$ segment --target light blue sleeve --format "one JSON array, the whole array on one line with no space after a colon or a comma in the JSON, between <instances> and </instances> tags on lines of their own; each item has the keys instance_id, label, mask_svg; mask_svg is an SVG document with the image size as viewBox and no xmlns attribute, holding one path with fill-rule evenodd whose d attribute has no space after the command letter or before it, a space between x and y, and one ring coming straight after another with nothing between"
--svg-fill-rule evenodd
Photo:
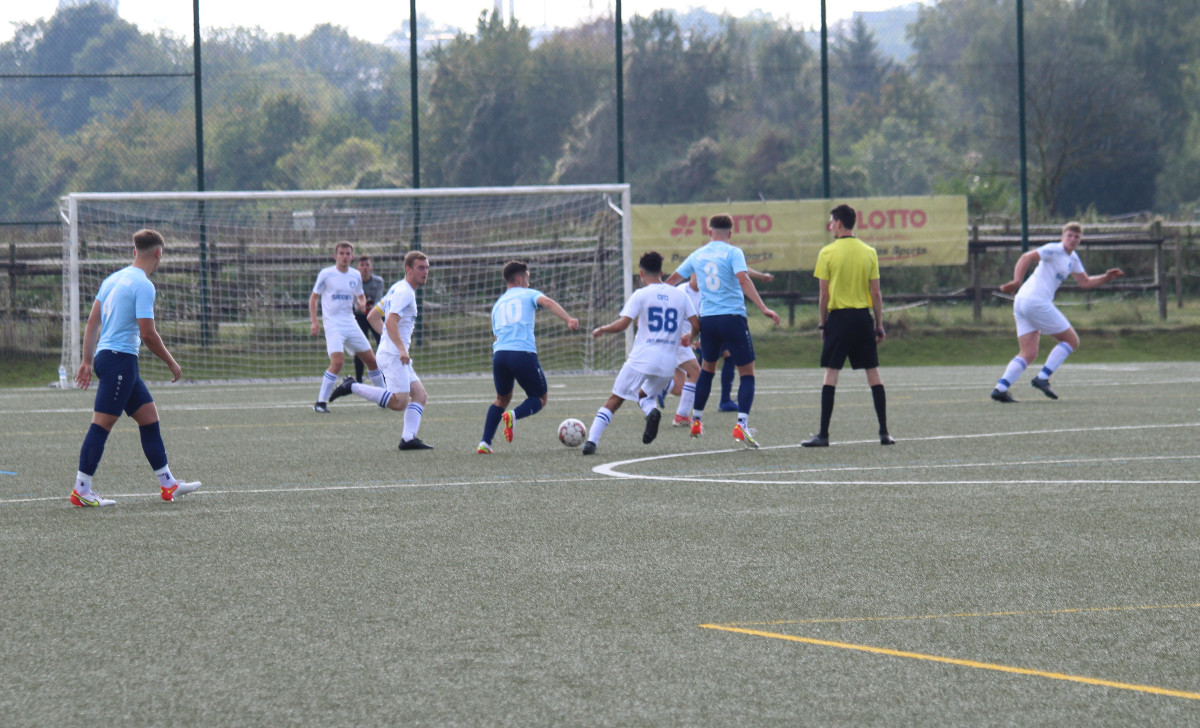
<instances>
[{"instance_id":1,"label":"light blue sleeve","mask_svg":"<svg viewBox=\"0 0 1200 728\"><path fill-rule=\"evenodd\" d=\"M154 286L150 281L146 280L143 284L139 285L138 289L135 293L134 299L135 316L139 319L154 319L154 307L156 296L156 290Z\"/></svg>"},{"instance_id":2,"label":"light blue sleeve","mask_svg":"<svg viewBox=\"0 0 1200 728\"><path fill-rule=\"evenodd\" d=\"M732 255L730 264L734 275L738 273L748 271L744 251L734 246L730 246L734 252Z\"/></svg>"},{"instance_id":3,"label":"light blue sleeve","mask_svg":"<svg viewBox=\"0 0 1200 728\"><path fill-rule=\"evenodd\" d=\"M689 279L694 272L693 255L695 254L691 254L676 268L675 272L685 279Z\"/></svg>"}]
</instances>

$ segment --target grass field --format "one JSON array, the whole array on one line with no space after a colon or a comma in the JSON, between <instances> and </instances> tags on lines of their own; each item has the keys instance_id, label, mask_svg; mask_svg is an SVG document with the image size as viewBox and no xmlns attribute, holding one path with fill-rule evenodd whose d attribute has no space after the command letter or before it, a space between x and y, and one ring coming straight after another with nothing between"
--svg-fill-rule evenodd
<instances>
[{"instance_id":1,"label":"grass field","mask_svg":"<svg viewBox=\"0 0 1200 728\"><path fill-rule=\"evenodd\" d=\"M555 441L554 428L567 415L589 421L609 390L610 377L551 377L551 403L489 457L474 454L491 385L487 378L427 379L430 401L420 433L434 452L397 452L400 417L353 398L336 402L326 417L310 411L316 384L154 386L174 472L205 481L203 490L174 504L160 502L133 424L123 419L111 436L95 487L119 503L114 509L73 509L66 501L92 404L87 392L38 389L0 390L0 713L6 726L161 725L975 725L1200 725L1200 363L1076 364L1073 359L1054 378L1061 400L1048 401L1022 380L1013 406L987 399L1001 363L986 367L883 368L895 447L879 447L869 392L860 373L843 374L829 449L799 448L818 420L819 370L762 369L753 416L763 449L731 449L732 414L711 412L702 440L667 426L650 446L641 445L642 420L631 405L618 412L596 455L586 458Z\"/></svg>"}]
</instances>

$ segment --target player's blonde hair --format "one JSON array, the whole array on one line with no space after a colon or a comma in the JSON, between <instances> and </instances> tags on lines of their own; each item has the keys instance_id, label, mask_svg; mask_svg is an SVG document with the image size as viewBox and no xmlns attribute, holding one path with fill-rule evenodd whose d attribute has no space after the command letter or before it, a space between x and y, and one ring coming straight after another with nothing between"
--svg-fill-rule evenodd
<instances>
[{"instance_id":1,"label":"player's blonde hair","mask_svg":"<svg viewBox=\"0 0 1200 728\"><path fill-rule=\"evenodd\" d=\"M1078 233L1082 235L1082 226L1079 222L1075 221L1070 221L1065 224L1062 229L1064 233L1069 231Z\"/></svg>"},{"instance_id":2,"label":"player's blonde hair","mask_svg":"<svg viewBox=\"0 0 1200 728\"><path fill-rule=\"evenodd\" d=\"M405 255L404 262L404 266L406 269L412 267L417 261L424 260L428 260L428 256L419 250L411 250Z\"/></svg>"}]
</instances>

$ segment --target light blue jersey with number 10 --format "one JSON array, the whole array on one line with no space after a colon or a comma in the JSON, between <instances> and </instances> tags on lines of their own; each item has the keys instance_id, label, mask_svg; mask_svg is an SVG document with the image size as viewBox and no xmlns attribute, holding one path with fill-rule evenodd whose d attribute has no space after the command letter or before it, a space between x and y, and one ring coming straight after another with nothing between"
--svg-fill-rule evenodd
<instances>
[{"instance_id":1,"label":"light blue jersey with number 10","mask_svg":"<svg viewBox=\"0 0 1200 728\"><path fill-rule=\"evenodd\" d=\"M518 287L508 289L497 301L492 308L491 317L493 332L496 338L493 347L493 351L524 351L537 353L534 332L538 299L542 297L543 293L534 289Z\"/></svg>"},{"instance_id":2,"label":"light blue jersey with number 10","mask_svg":"<svg viewBox=\"0 0 1200 728\"><path fill-rule=\"evenodd\" d=\"M744 295L736 274L748 270L743 251L729 243L714 240L690 254L675 272L687 279L696 273L701 300L700 316L733 315L747 316Z\"/></svg>"}]
</instances>

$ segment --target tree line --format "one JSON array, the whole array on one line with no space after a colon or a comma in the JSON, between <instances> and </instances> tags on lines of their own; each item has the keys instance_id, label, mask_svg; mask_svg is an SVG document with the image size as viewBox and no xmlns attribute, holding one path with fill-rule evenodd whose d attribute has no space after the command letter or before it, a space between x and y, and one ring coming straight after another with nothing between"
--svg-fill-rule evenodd
<instances>
[{"instance_id":1,"label":"tree line","mask_svg":"<svg viewBox=\"0 0 1200 728\"><path fill-rule=\"evenodd\" d=\"M617 102L613 19L600 19L537 37L530 29L485 12L474 29L425 49L418 60L418 108L412 109L408 53L355 39L336 25L320 25L303 37L238 28L211 31L202 39L206 188L248 190L408 187L412 184L412 113L418 114L422 187L590 183L617 181ZM1161 215L1189 217L1200 200L1200 0L1042 0L1025 4L1026 124L1030 203L1035 220L1152 210ZM638 203L823 197L822 67L812 33L763 16L715 18L710 26L683 25L678 15L662 11L627 19L623 41L625 176ZM98 3L59 9L52 17L19 26L12 40L0 45L0 170L0 221L54 219L58 195L73 191L195 190L196 148L191 39L143 32ZM830 177L834 196L966 194L972 215L1015 215L1018 206L1017 19L1013 1L942 0L916 10L904 31L913 53L903 60L887 57L861 17L834 32L829 49Z\"/></svg>"}]
</instances>

